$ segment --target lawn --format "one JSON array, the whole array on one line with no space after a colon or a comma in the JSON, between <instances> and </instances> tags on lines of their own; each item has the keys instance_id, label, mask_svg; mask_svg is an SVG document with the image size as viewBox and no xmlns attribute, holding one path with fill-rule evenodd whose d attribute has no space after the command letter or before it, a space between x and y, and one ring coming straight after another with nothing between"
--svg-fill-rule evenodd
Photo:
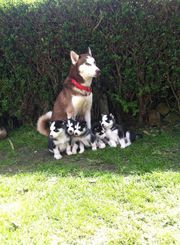
<instances>
[{"instance_id":1,"label":"lawn","mask_svg":"<svg viewBox=\"0 0 180 245\"><path fill-rule=\"evenodd\" d=\"M10 133L9 138L0 142L0 244L77 244L92 244L96 245L113 244L180 244L180 172L180 155L178 151L180 139L178 133L168 132L163 132L157 136L147 135L137 141L131 146L123 150L116 148L107 148L94 152L87 150L83 155L66 156L61 160L54 160L47 150L47 138L39 135L34 128L24 127Z\"/></svg>"}]
</instances>

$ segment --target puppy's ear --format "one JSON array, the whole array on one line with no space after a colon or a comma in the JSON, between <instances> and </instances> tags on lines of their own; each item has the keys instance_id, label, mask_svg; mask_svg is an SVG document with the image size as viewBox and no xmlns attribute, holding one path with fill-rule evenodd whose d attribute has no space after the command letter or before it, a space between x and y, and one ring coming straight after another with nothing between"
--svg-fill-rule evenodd
<instances>
[{"instance_id":1,"label":"puppy's ear","mask_svg":"<svg viewBox=\"0 0 180 245\"><path fill-rule=\"evenodd\" d=\"M114 119L114 115L112 113L108 114Z\"/></svg>"},{"instance_id":2,"label":"puppy's ear","mask_svg":"<svg viewBox=\"0 0 180 245\"><path fill-rule=\"evenodd\" d=\"M72 51L70 51L70 55L72 63L74 66L76 64L79 58L79 56L76 52Z\"/></svg>"},{"instance_id":3,"label":"puppy's ear","mask_svg":"<svg viewBox=\"0 0 180 245\"><path fill-rule=\"evenodd\" d=\"M92 56L92 52L89 46L88 49L88 53L91 57Z\"/></svg>"},{"instance_id":4,"label":"puppy's ear","mask_svg":"<svg viewBox=\"0 0 180 245\"><path fill-rule=\"evenodd\" d=\"M85 121L81 121L81 125L84 127L88 126L87 125L87 122Z\"/></svg>"}]
</instances>

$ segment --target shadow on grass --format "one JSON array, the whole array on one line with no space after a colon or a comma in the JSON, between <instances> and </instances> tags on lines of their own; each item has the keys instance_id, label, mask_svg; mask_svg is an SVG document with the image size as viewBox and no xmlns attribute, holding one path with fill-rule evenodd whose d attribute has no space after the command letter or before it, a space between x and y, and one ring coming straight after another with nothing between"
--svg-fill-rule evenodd
<instances>
[{"instance_id":1,"label":"shadow on grass","mask_svg":"<svg viewBox=\"0 0 180 245\"><path fill-rule=\"evenodd\" d=\"M179 136L164 133L155 137L149 136L135 142L134 144L127 148L122 150L119 148L112 148L106 147L106 149L94 151L88 150L83 154L79 154L71 156L65 156L60 160L53 159L53 155L49 153L46 147L46 141L39 146L37 143L38 141L31 145L20 147L18 149L4 152L0 150L0 158L1 162L0 171L0 175L12 175L21 173L42 172L48 175L68 176L66 175L89 177L112 173L122 175L127 175L136 174L141 175L145 173L156 171L180 171Z\"/></svg>"}]
</instances>

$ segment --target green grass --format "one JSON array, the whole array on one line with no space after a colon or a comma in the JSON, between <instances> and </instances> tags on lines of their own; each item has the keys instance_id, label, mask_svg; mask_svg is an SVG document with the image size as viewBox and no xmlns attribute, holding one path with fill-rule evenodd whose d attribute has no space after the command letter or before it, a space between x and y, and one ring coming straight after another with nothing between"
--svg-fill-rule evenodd
<instances>
[{"instance_id":1,"label":"green grass","mask_svg":"<svg viewBox=\"0 0 180 245\"><path fill-rule=\"evenodd\" d=\"M179 244L180 238L179 232L180 226L180 182L179 136L171 133L163 133L155 137L147 136L137 141L131 146L124 150L108 148L94 152L87 150L83 155L66 156L61 160L54 160L47 150L47 138L40 135L32 128L25 127L12 132L6 140L0 141L0 244L98 244Z\"/></svg>"}]
</instances>

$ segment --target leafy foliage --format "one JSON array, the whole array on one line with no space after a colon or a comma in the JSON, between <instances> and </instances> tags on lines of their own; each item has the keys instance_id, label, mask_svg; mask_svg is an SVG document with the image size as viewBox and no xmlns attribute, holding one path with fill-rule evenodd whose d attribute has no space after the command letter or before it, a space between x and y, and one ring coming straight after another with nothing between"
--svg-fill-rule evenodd
<instances>
[{"instance_id":1,"label":"leafy foliage","mask_svg":"<svg viewBox=\"0 0 180 245\"><path fill-rule=\"evenodd\" d=\"M107 93L109 106L116 115L121 109L134 115L140 114L138 119L142 121L148 109L152 107L161 100L165 101L176 109L180 111L180 105L178 75L179 71L178 64L178 21L179 5L178 1L164 1L158 0L152 1L142 0L138 1L132 0L95 0L91 1L77 0L68 0L64 1L56 0L48 0L29 3L18 1L14 5L8 2L0 7L0 88L0 117L6 116L10 119L15 117L23 121L34 122L42 112L51 109L57 95L62 86L62 82L68 72L70 64L69 51L73 49L79 53L86 51L89 45L92 49L93 53L102 72L101 78L93 84L95 88L94 113L94 118L99 117L99 96Z\"/></svg>"}]
</instances>

